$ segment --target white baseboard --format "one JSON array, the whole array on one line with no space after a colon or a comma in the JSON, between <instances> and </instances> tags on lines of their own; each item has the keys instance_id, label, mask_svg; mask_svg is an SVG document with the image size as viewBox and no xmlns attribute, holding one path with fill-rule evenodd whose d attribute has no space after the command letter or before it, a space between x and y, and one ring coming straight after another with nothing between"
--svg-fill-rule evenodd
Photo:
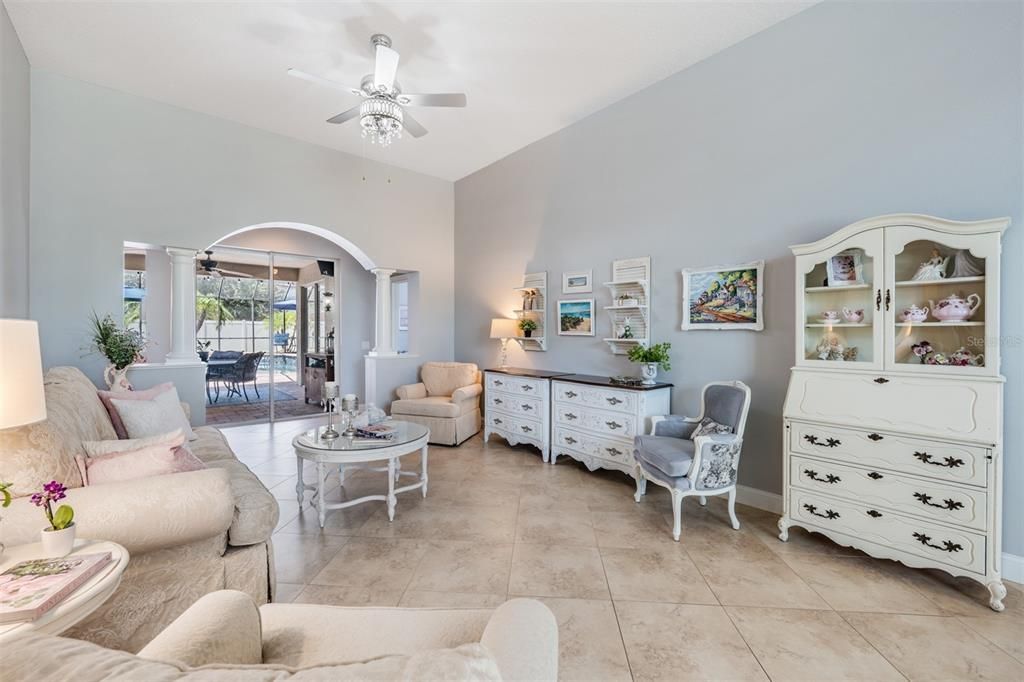
<instances>
[{"instance_id":1,"label":"white baseboard","mask_svg":"<svg viewBox=\"0 0 1024 682\"><path fill-rule=\"evenodd\" d=\"M772 513L781 514L783 510L783 497L778 494L742 485L737 485L737 502ZM1017 583L1024 583L1024 556L1002 553L1002 569L1001 574L1004 579Z\"/></svg>"}]
</instances>

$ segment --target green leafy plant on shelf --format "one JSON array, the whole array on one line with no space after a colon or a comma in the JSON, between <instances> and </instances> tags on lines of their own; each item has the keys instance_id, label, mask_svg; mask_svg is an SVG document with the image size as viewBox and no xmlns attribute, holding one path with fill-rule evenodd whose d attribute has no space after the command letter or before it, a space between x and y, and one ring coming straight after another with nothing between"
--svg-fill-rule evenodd
<instances>
[{"instance_id":1,"label":"green leafy plant on shelf","mask_svg":"<svg viewBox=\"0 0 1024 682\"><path fill-rule=\"evenodd\" d=\"M532 332L538 328L536 321L528 318L523 318L519 320L517 327L523 332L524 336L529 337L531 336Z\"/></svg>"},{"instance_id":2,"label":"green leafy plant on shelf","mask_svg":"<svg viewBox=\"0 0 1024 682\"><path fill-rule=\"evenodd\" d=\"M637 345L632 346L628 352L628 357L631 362L643 364L657 364L662 371L669 371L671 367L669 351L671 348L671 344L667 342L663 342L649 346Z\"/></svg>"}]
</instances>

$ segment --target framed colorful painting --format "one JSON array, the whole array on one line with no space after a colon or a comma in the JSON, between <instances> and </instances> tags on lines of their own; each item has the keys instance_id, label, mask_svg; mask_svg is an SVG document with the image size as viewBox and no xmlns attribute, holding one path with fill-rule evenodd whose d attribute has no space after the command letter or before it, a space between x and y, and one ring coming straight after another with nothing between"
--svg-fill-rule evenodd
<instances>
[{"instance_id":1,"label":"framed colorful painting","mask_svg":"<svg viewBox=\"0 0 1024 682\"><path fill-rule=\"evenodd\" d=\"M594 299L578 299L574 300L558 300L558 334L564 336L594 336Z\"/></svg>"},{"instance_id":2,"label":"framed colorful painting","mask_svg":"<svg viewBox=\"0 0 1024 682\"><path fill-rule=\"evenodd\" d=\"M706 329L715 330L747 330L762 331L764 326L763 287L764 260L740 265L682 269L683 293L682 330Z\"/></svg>"}]
</instances>

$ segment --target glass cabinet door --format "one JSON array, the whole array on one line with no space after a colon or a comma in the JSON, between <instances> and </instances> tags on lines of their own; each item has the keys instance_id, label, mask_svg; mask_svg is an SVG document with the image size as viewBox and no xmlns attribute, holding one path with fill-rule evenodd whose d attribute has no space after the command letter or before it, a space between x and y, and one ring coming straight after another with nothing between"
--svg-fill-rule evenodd
<instances>
[{"instance_id":1,"label":"glass cabinet door","mask_svg":"<svg viewBox=\"0 0 1024 682\"><path fill-rule=\"evenodd\" d=\"M865 231L842 242L831 249L797 257L797 338L803 341L798 347L797 365L840 366L845 364L864 369L880 369L882 365L882 332L881 295L884 239L882 229Z\"/></svg>"},{"instance_id":2,"label":"glass cabinet door","mask_svg":"<svg viewBox=\"0 0 1024 682\"><path fill-rule=\"evenodd\" d=\"M890 227L886 237L886 290L884 294L886 322L886 367L927 373L998 374L998 346L985 343L990 339L997 340L999 242L998 235L985 234L979 235L950 234L918 227Z\"/></svg>"}]
</instances>

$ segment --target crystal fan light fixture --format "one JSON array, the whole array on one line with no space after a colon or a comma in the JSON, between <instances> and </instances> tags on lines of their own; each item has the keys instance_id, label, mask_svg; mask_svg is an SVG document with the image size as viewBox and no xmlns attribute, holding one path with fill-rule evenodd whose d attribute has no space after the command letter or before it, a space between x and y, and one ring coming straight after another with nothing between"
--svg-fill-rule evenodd
<instances>
[{"instance_id":1,"label":"crystal fan light fixture","mask_svg":"<svg viewBox=\"0 0 1024 682\"><path fill-rule=\"evenodd\" d=\"M403 111L400 105L390 98L385 96L376 96L365 99L360 106L360 120L363 138L369 137L371 143L377 143L387 147L395 139L400 139L403 126Z\"/></svg>"}]
</instances>

